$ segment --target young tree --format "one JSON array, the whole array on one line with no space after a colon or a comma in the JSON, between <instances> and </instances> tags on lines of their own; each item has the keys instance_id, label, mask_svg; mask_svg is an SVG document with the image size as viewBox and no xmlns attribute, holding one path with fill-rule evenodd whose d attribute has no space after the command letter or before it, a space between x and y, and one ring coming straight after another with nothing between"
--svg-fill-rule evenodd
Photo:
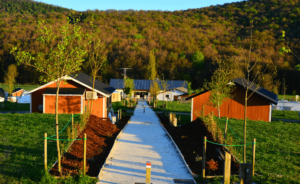
<instances>
[{"instance_id":1,"label":"young tree","mask_svg":"<svg viewBox=\"0 0 300 184\"><path fill-rule=\"evenodd\" d=\"M188 90L187 88L188 95L191 95L193 92L191 85L192 83L191 82L187 82L187 86Z\"/></svg>"},{"instance_id":2,"label":"young tree","mask_svg":"<svg viewBox=\"0 0 300 184\"><path fill-rule=\"evenodd\" d=\"M242 81L245 92L245 101L244 108L245 106L244 121L244 144L243 159L243 163L246 163L246 134L247 114L247 102L250 97L259 89L259 84L262 79L263 81L263 78L260 79L257 83L257 85L255 85L254 81L255 81L260 73L262 73L263 73L267 70L268 66L268 64L266 67L263 72L261 72L259 68L258 68L253 76L253 80L251 82L250 79L250 73L252 73L254 68L257 64L257 57L251 67L251 59L252 39L252 33L253 25L253 21L254 20L250 21L251 28L250 37L250 42L249 55L247 60L245 55L244 54L244 59L245 65L244 63L245 69L245 74L246 78L242 77ZM276 66L275 67L274 72L272 75L272 76L277 73ZM256 88L252 89L251 88L255 87Z\"/></svg>"},{"instance_id":3,"label":"young tree","mask_svg":"<svg viewBox=\"0 0 300 184\"><path fill-rule=\"evenodd\" d=\"M106 60L107 60L107 51L105 48L105 43L104 43L99 39L95 39L92 35L92 34L94 31L95 25L94 27L93 21L94 19L92 14L92 19L90 22L91 34L86 36L88 36L89 43L90 43L88 47L88 63L90 67L91 70L93 87L92 91L94 94L94 89L95 81L97 74ZM90 105L90 112L92 112L93 102L95 100L92 100Z\"/></svg>"},{"instance_id":4,"label":"young tree","mask_svg":"<svg viewBox=\"0 0 300 184\"><path fill-rule=\"evenodd\" d=\"M167 90L169 85L168 86L168 81L166 80L161 80L161 86L163 89L163 105L165 109L165 98L164 100L165 96L166 95L164 95Z\"/></svg>"},{"instance_id":5,"label":"young tree","mask_svg":"<svg viewBox=\"0 0 300 184\"><path fill-rule=\"evenodd\" d=\"M285 101L285 96L287 88L287 85L285 85L285 80L283 77L283 90L282 88L283 96L283 110L282 108L283 112L283 116L284 114L284 101L285 103L284 99Z\"/></svg>"},{"instance_id":6,"label":"young tree","mask_svg":"<svg viewBox=\"0 0 300 184\"><path fill-rule=\"evenodd\" d=\"M192 55L192 59L191 57L193 65L197 67L198 69L203 70L205 65L205 61L204 56L202 52L197 51Z\"/></svg>"},{"instance_id":7,"label":"young tree","mask_svg":"<svg viewBox=\"0 0 300 184\"><path fill-rule=\"evenodd\" d=\"M45 77L42 76L38 79L42 82L46 82L55 81L57 86L56 93L55 110L56 132L56 138L58 158L58 171L61 172L61 160L59 142L58 110L58 99L59 89L61 82L65 81L67 76L80 70L81 65L84 60L83 57L86 53L85 49L85 45L81 31L81 27L77 25L78 21L78 18L72 26L68 18L68 22L64 25L60 27L60 35L56 35L53 30L51 25L47 25L46 21L39 21L37 30L39 36L38 40L45 49L44 53L40 52L36 54L26 51L18 50L18 47L13 47L11 51L19 65L22 64L34 67L40 72L44 73Z\"/></svg>"},{"instance_id":8,"label":"young tree","mask_svg":"<svg viewBox=\"0 0 300 184\"><path fill-rule=\"evenodd\" d=\"M229 77L233 71L233 70L227 68L225 62L217 59L217 63L219 67L214 72L210 82L205 82L204 87L206 90L210 90L210 94L207 106L211 106L217 108L218 112L218 118L220 118L220 107L224 101L226 101L230 98L232 98L231 92L234 90L234 85L230 84L231 82L230 78Z\"/></svg>"},{"instance_id":9,"label":"young tree","mask_svg":"<svg viewBox=\"0 0 300 184\"><path fill-rule=\"evenodd\" d=\"M125 79L125 92L124 90L125 94L126 94L130 96L131 96L134 90L135 84L134 83L134 79L130 79L129 77Z\"/></svg>"},{"instance_id":10,"label":"young tree","mask_svg":"<svg viewBox=\"0 0 300 184\"><path fill-rule=\"evenodd\" d=\"M7 73L4 71L5 74L4 81L5 84L8 84L9 88L8 89L8 95L11 95L14 87L15 81L16 83L15 79L18 75L16 64L13 64L9 65Z\"/></svg>"},{"instance_id":11,"label":"young tree","mask_svg":"<svg viewBox=\"0 0 300 184\"><path fill-rule=\"evenodd\" d=\"M156 100L156 95L160 90L159 84L158 83L156 79L157 72L156 71L155 57L154 50L152 50L150 51L149 60L149 64L148 69L150 73L150 80L152 80L152 83L150 87L150 93L153 98L154 101L154 97Z\"/></svg>"}]
</instances>

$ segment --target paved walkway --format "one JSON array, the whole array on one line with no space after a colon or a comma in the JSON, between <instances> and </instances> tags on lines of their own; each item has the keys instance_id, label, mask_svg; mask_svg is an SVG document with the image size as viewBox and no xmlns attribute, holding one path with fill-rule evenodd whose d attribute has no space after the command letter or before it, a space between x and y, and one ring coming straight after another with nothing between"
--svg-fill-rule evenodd
<instances>
[{"instance_id":1,"label":"paved walkway","mask_svg":"<svg viewBox=\"0 0 300 184\"><path fill-rule=\"evenodd\" d=\"M193 179L171 140L169 138L165 131L161 126L157 117L151 108L144 102L146 112L144 115L142 106L143 102L139 102L135 110L133 115L125 128L119 137L107 159L100 173L98 184L102 183L119 184L133 184L136 182L145 183L146 162L150 161L152 165L151 178L151 184L175 183L173 179L184 179L193 180Z\"/></svg>"}]
</instances>

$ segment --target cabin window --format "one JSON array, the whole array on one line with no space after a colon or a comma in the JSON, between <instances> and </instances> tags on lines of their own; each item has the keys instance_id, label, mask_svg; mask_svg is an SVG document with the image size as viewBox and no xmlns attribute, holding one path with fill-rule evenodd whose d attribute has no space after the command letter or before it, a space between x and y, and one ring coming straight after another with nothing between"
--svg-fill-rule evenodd
<instances>
[{"instance_id":1,"label":"cabin window","mask_svg":"<svg viewBox=\"0 0 300 184\"><path fill-rule=\"evenodd\" d=\"M169 95L167 93L166 98L169 98Z\"/></svg>"}]
</instances>

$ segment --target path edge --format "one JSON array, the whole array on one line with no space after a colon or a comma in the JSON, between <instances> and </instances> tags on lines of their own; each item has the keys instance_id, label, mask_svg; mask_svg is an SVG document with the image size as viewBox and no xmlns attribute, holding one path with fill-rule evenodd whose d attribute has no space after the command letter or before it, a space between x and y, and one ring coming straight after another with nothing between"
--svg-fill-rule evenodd
<instances>
[{"instance_id":1,"label":"path edge","mask_svg":"<svg viewBox=\"0 0 300 184\"><path fill-rule=\"evenodd\" d=\"M154 112L159 121L159 123L161 126L165 131L173 143L173 144L177 150L177 151L181 157L190 174L192 175L194 182L196 184L195 177L198 177L198 175L193 173L186 162L184 158L184 157L181 152L177 146L175 142L172 138L171 136L162 124L159 118L156 113L157 112Z\"/></svg>"}]
</instances>

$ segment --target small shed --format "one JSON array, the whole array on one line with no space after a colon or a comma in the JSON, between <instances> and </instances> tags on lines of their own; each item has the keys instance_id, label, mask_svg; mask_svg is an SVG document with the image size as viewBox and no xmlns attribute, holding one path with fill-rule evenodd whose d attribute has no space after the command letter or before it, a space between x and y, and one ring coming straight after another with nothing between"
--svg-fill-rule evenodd
<instances>
[{"instance_id":1,"label":"small shed","mask_svg":"<svg viewBox=\"0 0 300 184\"><path fill-rule=\"evenodd\" d=\"M272 104L278 104L278 99L277 95L269 91L264 88L260 87L256 90L255 90L257 86L254 84L249 90L249 92L254 92L252 96L248 99L247 104L247 117L251 120L261 120L271 122L272 110ZM235 85L235 89L232 93L233 98L223 102L223 103L220 107L220 116L225 117L239 119L244 119L245 111L245 90L244 88L245 84L242 80L242 78L238 78L233 80ZM217 116L218 112L216 108L206 105L210 95L210 91L204 91L193 95L187 98L187 100L192 99L191 108L191 121L195 120L201 115L204 113L205 116L212 112ZM204 106L204 112L203 109L203 104Z\"/></svg>"},{"instance_id":2,"label":"small shed","mask_svg":"<svg viewBox=\"0 0 300 184\"><path fill-rule=\"evenodd\" d=\"M3 89L1 87L0 90L0 102L4 102L6 99L5 93Z\"/></svg>"},{"instance_id":3,"label":"small shed","mask_svg":"<svg viewBox=\"0 0 300 184\"><path fill-rule=\"evenodd\" d=\"M18 97L20 97L25 90L21 88L17 88L15 89L14 89L11 96Z\"/></svg>"},{"instance_id":4,"label":"small shed","mask_svg":"<svg viewBox=\"0 0 300 184\"><path fill-rule=\"evenodd\" d=\"M67 82L61 82L59 90L58 103L58 113L83 113L89 101L89 104L93 99L93 107L92 114L100 118L108 118L108 112L107 108L111 106L111 95L116 89L100 81L95 80L94 93L92 93L92 89L93 85L90 79L93 78L92 77L83 73L79 73L77 74L73 74L69 76L64 76ZM39 113L49 113L54 114L55 112L56 88L57 90L56 80L48 83L39 87L28 92L31 98L30 109L30 113L36 112Z\"/></svg>"}]
</instances>

